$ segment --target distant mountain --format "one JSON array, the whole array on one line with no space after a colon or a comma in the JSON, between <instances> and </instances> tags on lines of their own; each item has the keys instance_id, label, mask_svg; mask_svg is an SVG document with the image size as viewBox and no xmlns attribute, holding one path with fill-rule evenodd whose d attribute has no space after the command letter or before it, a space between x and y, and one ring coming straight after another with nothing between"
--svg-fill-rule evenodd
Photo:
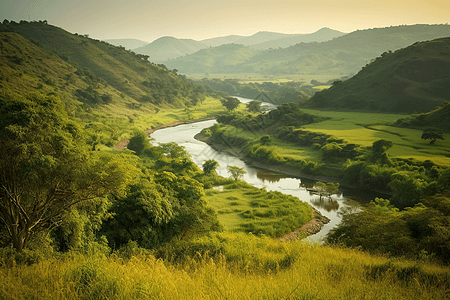
<instances>
[{"instance_id":1,"label":"distant mountain","mask_svg":"<svg viewBox=\"0 0 450 300\"><path fill-rule=\"evenodd\" d=\"M214 73L226 73L232 71L235 67L235 66L245 62L250 58L257 54L259 50L254 50L247 46L235 44L228 44L219 46L203 49L193 54L166 62L166 65L171 69L176 69L182 73L205 73L209 72Z\"/></svg>"},{"instance_id":2,"label":"distant mountain","mask_svg":"<svg viewBox=\"0 0 450 300\"><path fill-rule=\"evenodd\" d=\"M0 73L0 90L9 90L20 94L32 91L55 94L63 99L72 114L85 112L87 117L95 110L117 117L134 117L144 113L154 112L158 106L172 106L184 107L187 99L195 103L198 99L197 88L181 76L177 75L165 68L149 62L146 57L106 43L68 32L60 28L41 22L31 22L21 21L20 23L12 22L3 22L0 27Z\"/></svg>"},{"instance_id":3,"label":"distant mountain","mask_svg":"<svg viewBox=\"0 0 450 300\"><path fill-rule=\"evenodd\" d=\"M328 89L317 93L303 106L318 109L341 110L376 111L398 113L428 112L444 102L450 100L450 38L444 38L431 41L416 43L408 47L394 52L386 52L364 68L355 76L343 82L336 82Z\"/></svg>"},{"instance_id":4,"label":"distant mountain","mask_svg":"<svg viewBox=\"0 0 450 300\"><path fill-rule=\"evenodd\" d=\"M311 34L302 34L286 35L278 39L268 41L256 44L250 45L252 48L262 50L273 48L285 48L299 43L322 42L327 41L332 39L347 34L345 33L327 28L323 28Z\"/></svg>"},{"instance_id":5,"label":"distant mountain","mask_svg":"<svg viewBox=\"0 0 450 300\"><path fill-rule=\"evenodd\" d=\"M201 49L207 48L209 45L190 39L178 39L174 37L162 37L142 47L137 48L133 50L137 53L149 55L149 60L156 63L162 63L170 59L194 53Z\"/></svg>"},{"instance_id":6,"label":"distant mountain","mask_svg":"<svg viewBox=\"0 0 450 300\"><path fill-rule=\"evenodd\" d=\"M393 51L410 45L416 42L450 36L450 25L413 25L409 26L401 26L360 30L340 36L325 42L300 43L286 48L261 51L254 52L254 55L249 57L247 61L237 64L232 68L227 68L229 73L289 74L323 74L340 76L356 74L363 66L382 53L389 50ZM210 52L203 52L204 57L195 52L195 57L187 56L171 61L170 65L184 73L203 73L208 72L206 68L201 70L202 61L210 61ZM215 66L209 66L208 69L219 69Z\"/></svg>"},{"instance_id":7,"label":"distant mountain","mask_svg":"<svg viewBox=\"0 0 450 300\"><path fill-rule=\"evenodd\" d=\"M144 41L136 39L105 39L107 40L102 40L104 41L115 46L123 46L125 49L130 50L147 45L149 42Z\"/></svg>"},{"instance_id":8,"label":"distant mountain","mask_svg":"<svg viewBox=\"0 0 450 300\"><path fill-rule=\"evenodd\" d=\"M206 39L199 41L205 44L209 47L215 47L226 44L234 44L232 43L239 44L244 44L240 42L243 39L247 37L245 36L233 35L229 35L229 36L210 38L211 39Z\"/></svg>"},{"instance_id":9,"label":"distant mountain","mask_svg":"<svg viewBox=\"0 0 450 300\"><path fill-rule=\"evenodd\" d=\"M134 48L133 51L142 54L149 55L150 61L158 63L165 63L170 60L194 53L202 49L210 47L215 47L228 44L240 44L260 50L272 48L287 47L302 42L320 42L331 39L335 37L343 35L344 33L326 28L324 28L312 34L286 34L262 31L250 36L245 36L233 35L213 38L197 41L190 39L179 39L172 37L162 37L144 46Z\"/></svg>"}]
</instances>

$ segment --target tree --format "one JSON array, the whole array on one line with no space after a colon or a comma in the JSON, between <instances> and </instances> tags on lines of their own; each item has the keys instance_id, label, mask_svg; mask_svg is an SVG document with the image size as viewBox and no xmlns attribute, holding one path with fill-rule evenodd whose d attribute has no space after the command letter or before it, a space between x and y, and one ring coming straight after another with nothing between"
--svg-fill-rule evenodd
<instances>
[{"instance_id":1,"label":"tree","mask_svg":"<svg viewBox=\"0 0 450 300\"><path fill-rule=\"evenodd\" d=\"M425 140L430 139L430 145L433 145L436 141L437 139L444 140L442 131L434 129L427 129L423 131L421 138Z\"/></svg>"},{"instance_id":2,"label":"tree","mask_svg":"<svg viewBox=\"0 0 450 300\"><path fill-rule=\"evenodd\" d=\"M266 145L266 146L271 144L271 137L269 135L265 135L261 137L260 140L261 145Z\"/></svg>"},{"instance_id":3,"label":"tree","mask_svg":"<svg viewBox=\"0 0 450 300\"><path fill-rule=\"evenodd\" d=\"M150 141L146 133L142 132L135 132L132 137L131 137L127 146L127 148L135 152L138 156L142 154L144 150L150 148Z\"/></svg>"},{"instance_id":4,"label":"tree","mask_svg":"<svg viewBox=\"0 0 450 300\"><path fill-rule=\"evenodd\" d=\"M79 203L98 198L112 192L120 193L127 185L132 167L118 156L100 151L91 151L83 139L82 131L76 123L69 121L59 98L35 93L24 98L8 93L1 93L0 98L0 157L0 221L4 222L13 246L18 252L26 248L32 237L38 233L51 229L59 225L63 214Z\"/></svg>"},{"instance_id":5,"label":"tree","mask_svg":"<svg viewBox=\"0 0 450 300\"><path fill-rule=\"evenodd\" d=\"M212 159L208 160L206 160L202 166L203 168L203 172L207 175L211 174L211 173L215 172L216 168L220 165L219 164L216 160Z\"/></svg>"},{"instance_id":6,"label":"tree","mask_svg":"<svg viewBox=\"0 0 450 300\"><path fill-rule=\"evenodd\" d=\"M221 102L224 107L228 110L231 111L235 109L240 103L240 102L237 98L231 97L226 97L222 99L221 98Z\"/></svg>"},{"instance_id":7,"label":"tree","mask_svg":"<svg viewBox=\"0 0 450 300\"><path fill-rule=\"evenodd\" d=\"M253 100L246 104L247 110L250 112L258 113L261 112L261 102L259 101Z\"/></svg>"},{"instance_id":8,"label":"tree","mask_svg":"<svg viewBox=\"0 0 450 300\"><path fill-rule=\"evenodd\" d=\"M322 198L322 196L326 196L331 199L331 195L337 193L339 190L339 183L326 183L318 181L318 182L315 183L314 187L316 192L319 194L321 200Z\"/></svg>"},{"instance_id":9,"label":"tree","mask_svg":"<svg viewBox=\"0 0 450 300\"><path fill-rule=\"evenodd\" d=\"M242 168L235 166L228 166L227 169L228 173L230 173L232 178L236 181L241 178L245 173L246 175L246 171Z\"/></svg>"}]
</instances>

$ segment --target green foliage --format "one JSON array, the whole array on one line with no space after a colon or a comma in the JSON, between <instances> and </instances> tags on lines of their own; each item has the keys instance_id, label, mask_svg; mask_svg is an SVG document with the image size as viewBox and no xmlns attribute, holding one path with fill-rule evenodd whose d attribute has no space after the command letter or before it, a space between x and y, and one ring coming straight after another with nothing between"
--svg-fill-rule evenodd
<instances>
[{"instance_id":1,"label":"green foliage","mask_svg":"<svg viewBox=\"0 0 450 300\"><path fill-rule=\"evenodd\" d=\"M244 169L236 166L228 166L227 169L228 172L235 181L237 181L239 179L246 173Z\"/></svg>"},{"instance_id":2,"label":"green foliage","mask_svg":"<svg viewBox=\"0 0 450 300\"><path fill-rule=\"evenodd\" d=\"M53 96L46 96L39 94L31 94L26 98L18 97L4 92L1 96L0 110L2 117L0 124L0 138L2 142L0 146L0 164L1 168L0 178L2 189L0 193L1 206L0 214L8 229L14 248L20 251L24 249L35 234L52 228L59 223L64 213L78 203L91 200L114 191L120 194L124 190L134 168L128 165L121 157L106 153L89 152L87 146L83 140L81 130L75 123L68 120L60 100Z\"/></svg>"},{"instance_id":3,"label":"green foliage","mask_svg":"<svg viewBox=\"0 0 450 300\"><path fill-rule=\"evenodd\" d=\"M251 101L248 103L246 105L248 112L259 113L261 112L261 102L259 101L254 101L256 100L252 101Z\"/></svg>"},{"instance_id":4,"label":"green foliage","mask_svg":"<svg viewBox=\"0 0 450 300\"><path fill-rule=\"evenodd\" d=\"M437 139L444 140L443 136L442 131L433 129L427 129L423 131L421 138L425 140L430 139L430 145L434 145Z\"/></svg>"},{"instance_id":5,"label":"green foliage","mask_svg":"<svg viewBox=\"0 0 450 300\"><path fill-rule=\"evenodd\" d=\"M387 200L377 198L361 211L344 215L341 224L330 232L327 237L327 243L337 243L352 247L360 246L363 250L376 251L398 255L405 255L422 259L438 259L447 264L450 262L449 249L449 235L450 189L443 193L423 198L413 207L409 207L401 212Z\"/></svg>"},{"instance_id":6,"label":"green foliage","mask_svg":"<svg viewBox=\"0 0 450 300\"><path fill-rule=\"evenodd\" d=\"M237 98L231 97L226 97L220 100L222 104L227 110L232 111L236 108L237 108L240 103L240 102Z\"/></svg>"},{"instance_id":7,"label":"green foliage","mask_svg":"<svg viewBox=\"0 0 450 300\"><path fill-rule=\"evenodd\" d=\"M216 160L212 159L210 159L205 161L202 167L203 167L203 172L207 175L214 173L215 173L216 168L220 165L219 164Z\"/></svg>"},{"instance_id":8,"label":"green foliage","mask_svg":"<svg viewBox=\"0 0 450 300\"><path fill-rule=\"evenodd\" d=\"M423 39L428 41L415 43L411 45L404 45L404 49L398 50L391 54L379 57L353 77L338 84L334 84L331 88L316 93L308 102L307 106L321 109L340 110L375 111L404 113L427 112L433 109L449 99L449 92L446 88L449 84L450 59L445 54L445 49L449 48L450 38L439 38L435 40ZM425 126L429 121L439 126L439 122L423 115L418 117L414 121L405 120L406 123ZM444 120L444 124L449 123Z\"/></svg>"},{"instance_id":9,"label":"green foliage","mask_svg":"<svg viewBox=\"0 0 450 300\"><path fill-rule=\"evenodd\" d=\"M142 154L151 147L149 138L148 137L144 132L135 132L131 138L130 139L127 145L127 148L135 152L137 156Z\"/></svg>"}]
</instances>

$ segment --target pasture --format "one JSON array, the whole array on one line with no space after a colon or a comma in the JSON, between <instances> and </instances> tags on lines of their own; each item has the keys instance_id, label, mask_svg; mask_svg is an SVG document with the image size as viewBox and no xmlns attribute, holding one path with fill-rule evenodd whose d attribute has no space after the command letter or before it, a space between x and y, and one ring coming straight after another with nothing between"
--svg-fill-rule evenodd
<instances>
[{"instance_id":1,"label":"pasture","mask_svg":"<svg viewBox=\"0 0 450 300\"><path fill-rule=\"evenodd\" d=\"M219 220L224 226L226 231L238 231L251 232L255 234L262 234L270 236L280 236L299 228L313 218L313 213L310 206L305 202L299 201L299 198L273 191L268 192L263 189L262 190L240 181L231 184L225 185L222 190L216 189L210 189L206 190L206 194L208 201L212 208L217 212Z\"/></svg>"},{"instance_id":2,"label":"pasture","mask_svg":"<svg viewBox=\"0 0 450 300\"><path fill-rule=\"evenodd\" d=\"M359 144L364 147L370 147L375 140L384 139L392 141L394 146L387 151L392 157L409 158L413 158L421 161L430 160L439 165L450 166L450 133L444 133L444 140L438 140L434 145L430 145L429 140L421 140L422 130L395 127L391 125L398 119L405 115L353 112L338 112L310 110L306 109L304 111L312 114L329 117L332 119L317 123L311 124L303 126L302 129L331 135L345 140L349 143Z\"/></svg>"}]
</instances>

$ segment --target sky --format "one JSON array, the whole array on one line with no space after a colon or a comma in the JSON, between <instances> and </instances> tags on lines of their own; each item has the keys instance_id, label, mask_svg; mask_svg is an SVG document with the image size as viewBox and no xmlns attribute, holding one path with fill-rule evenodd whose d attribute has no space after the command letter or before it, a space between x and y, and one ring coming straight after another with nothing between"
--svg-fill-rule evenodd
<instances>
[{"instance_id":1,"label":"sky","mask_svg":"<svg viewBox=\"0 0 450 300\"><path fill-rule=\"evenodd\" d=\"M353 0L270 0L104 0L0 0L0 22L5 19L17 21L24 20L47 20L49 24L62 28L72 33L87 34L96 40L130 38L150 42L162 36L169 36L199 40L220 36L233 35L249 36L260 31L267 31L283 33L312 33L322 28L326 27L348 33L360 29L419 24L444 24L450 22L450 0L367 0L363 1Z\"/></svg>"}]
</instances>

